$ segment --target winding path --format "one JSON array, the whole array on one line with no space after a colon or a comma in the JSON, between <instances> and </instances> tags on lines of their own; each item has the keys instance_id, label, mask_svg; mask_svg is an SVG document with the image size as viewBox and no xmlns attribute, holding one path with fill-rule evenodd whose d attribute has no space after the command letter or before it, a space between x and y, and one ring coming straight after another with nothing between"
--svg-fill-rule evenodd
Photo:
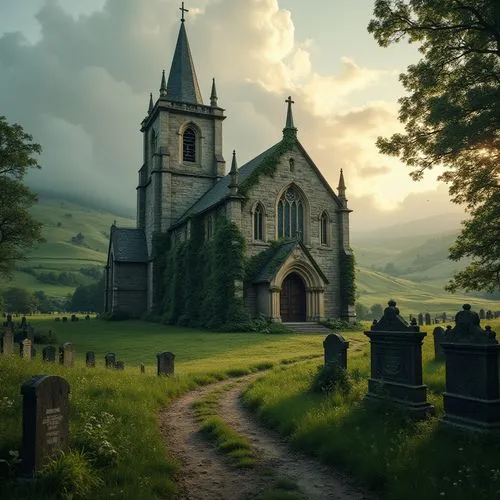
<instances>
[{"instance_id":1,"label":"winding path","mask_svg":"<svg viewBox=\"0 0 500 500\"><path fill-rule=\"evenodd\" d=\"M316 460L290 449L284 440L274 432L258 425L243 407L239 397L242 390L256 375L240 378L234 387L221 395L219 411L219 416L225 420L227 424L250 441L258 461L258 465L250 469L237 469L229 465L224 456L198 432L199 424L195 419L192 403L220 386L235 383L234 379L206 386L186 394L161 411L160 416L160 426L170 454L180 462L182 468L176 477L178 489L177 500L235 500L257 498L266 489L271 487L277 478L287 478L296 482L305 498L312 500L364 500L375 498L358 486L347 474L326 466Z\"/></svg>"}]
</instances>

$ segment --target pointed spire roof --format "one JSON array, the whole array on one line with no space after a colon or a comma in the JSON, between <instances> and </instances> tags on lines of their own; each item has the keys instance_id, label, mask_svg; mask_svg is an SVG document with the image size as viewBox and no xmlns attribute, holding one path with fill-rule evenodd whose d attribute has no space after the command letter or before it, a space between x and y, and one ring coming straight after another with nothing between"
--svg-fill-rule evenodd
<instances>
[{"instance_id":1,"label":"pointed spire roof","mask_svg":"<svg viewBox=\"0 0 500 500\"><path fill-rule=\"evenodd\" d=\"M215 78L213 78L211 93L210 98L210 105L213 107L217 107L217 101L218 99L216 89Z\"/></svg>"},{"instance_id":2,"label":"pointed spire roof","mask_svg":"<svg viewBox=\"0 0 500 500\"><path fill-rule=\"evenodd\" d=\"M159 91L160 93L160 97L165 97L167 94L167 87L165 77L165 70L163 70L162 73L161 83Z\"/></svg>"},{"instance_id":3,"label":"pointed spire roof","mask_svg":"<svg viewBox=\"0 0 500 500\"><path fill-rule=\"evenodd\" d=\"M183 102L197 104L203 104L203 103L192 58L184 22L184 13L187 9L182 10L182 16L180 29L168 79L167 88L168 99L172 101Z\"/></svg>"},{"instance_id":4,"label":"pointed spire roof","mask_svg":"<svg viewBox=\"0 0 500 500\"><path fill-rule=\"evenodd\" d=\"M150 97L148 109L148 113L151 113L153 109L153 100L152 93L150 93Z\"/></svg>"},{"instance_id":5,"label":"pointed spire roof","mask_svg":"<svg viewBox=\"0 0 500 500\"><path fill-rule=\"evenodd\" d=\"M345 191L346 193L346 187L343 174L343 170L341 168L340 173L339 184L337 188L338 190L338 198L344 201L348 201L346 199Z\"/></svg>"},{"instance_id":6,"label":"pointed spire roof","mask_svg":"<svg viewBox=\"0 0 500 500\"><path fill-rule=\"evenodd\" d=\"M287 134L294 136L298 135L297 134L297 129L294 124L292 110L292 104L294 104L294 102L291 97L290 95L287 100L284 101L288 104L287 109L287 111L285 127L283 130L284 135Z\"/></svg>"},{"instance_id":7,"label":"pointed spire roof","mask_svg":"<svg viewBox=\"0 0 500 500\"><path fill-rule=\"evenodd\" d=\"M236 158L236 154L235 150L233 150L233 154L230 172L230 179L229 186L228 186L231 192L231 194L237 194L238 190L238 171Z\"/></svg>"}]
</instances>

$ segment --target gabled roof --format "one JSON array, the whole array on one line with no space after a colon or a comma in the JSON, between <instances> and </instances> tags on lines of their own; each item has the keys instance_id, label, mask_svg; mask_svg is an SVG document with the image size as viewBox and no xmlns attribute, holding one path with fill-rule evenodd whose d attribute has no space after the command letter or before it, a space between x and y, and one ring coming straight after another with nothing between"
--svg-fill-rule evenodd
<instances>
[{"instance_id":1,"label":"gabled roof","mask_svg":"<svg viewBox=\"0 0 500 500\"><path fill-rule=\"evenodd\" d=\"M117 228L116 226L112 226L110 238L110 249L112 245L114 256L114 262L140 263L144 263L148 262L148 255L145 234L143 229L133 228Z\"/></svg>"},{"instance_id":2,"label":"gabled roof","mask_svg":"<svg viewBox=\"0 0 500 500\"><path fill-rule=\"evenodd\" d=\"M201 93L199 87L185 27L182 21L179 32L168 80L167 87L167 99L173 101L197 104L203 104Z\"/></svg>"}]
</instances>

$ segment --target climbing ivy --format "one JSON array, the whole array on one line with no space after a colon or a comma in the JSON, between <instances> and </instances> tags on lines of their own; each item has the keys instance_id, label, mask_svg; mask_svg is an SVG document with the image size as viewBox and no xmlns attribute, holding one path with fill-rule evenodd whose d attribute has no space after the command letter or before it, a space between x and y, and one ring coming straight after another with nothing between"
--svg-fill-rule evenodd
<instances>
[{"instance_id":1,"label":"climbing ivy","mask_svg":"<svg viewBox=\"0 0 500 500\"><path fill-rule=\"evenodd\" d=\"M347 250L341 249L339 257L340 271L340 284L342 301L348 305L355 305L355 300L356 285L355 282L355 260L354 255L351 249Z\"/></svg>"}]
</instances>

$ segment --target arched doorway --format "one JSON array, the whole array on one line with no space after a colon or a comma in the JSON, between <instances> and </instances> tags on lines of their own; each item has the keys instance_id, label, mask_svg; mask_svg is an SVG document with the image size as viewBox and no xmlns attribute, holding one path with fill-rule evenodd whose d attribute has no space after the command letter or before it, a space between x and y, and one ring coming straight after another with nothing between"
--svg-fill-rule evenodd
<instances>
[{"instance_id":1,"label":"arched doorway","mask_svg":"<svg viewBox=\"0 0 500 500\"><path fill-rule=\"evenodd\" d=\"M280 298L280 314L282 322L306 322L306 293L304 281L302 279L297 273L290 273L284 280L282 284Z\"/></svg>"}]
</instances>

